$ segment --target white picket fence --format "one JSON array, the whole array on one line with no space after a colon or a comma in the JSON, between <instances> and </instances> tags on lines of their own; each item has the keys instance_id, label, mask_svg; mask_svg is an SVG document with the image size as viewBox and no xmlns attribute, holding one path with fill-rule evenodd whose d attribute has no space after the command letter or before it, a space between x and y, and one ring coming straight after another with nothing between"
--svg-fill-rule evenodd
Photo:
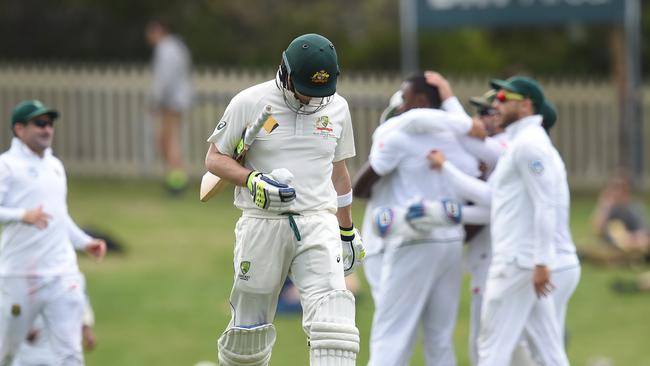
<instances>
[{"instance_id":1,"label":"white picket fence","mask_svg":"<svg viewBox=\"0 0 650 366\"><path fill-rule=\"evenodd\" d=\"M12 135L9 126L11 108L21 100L35 98L59 109L62 115L56 129L55 152L64 162L70 175L87 175L113 177L149 177L161 174L162 170L154 141L156 125L151 119L147 109L146 96L150 79L149 68L145 65L104 65L98 66L76 65L20 65L0 64L0 115L6 124L0 131L0 149L5 150ZM618 109L615 91L610 83L579 80L541 80L547 94L558 108L558 122L552 133L553 140L565 159L572 185L576 188L599 188L618 165L620 145L618 121ZM246 87L274 77L274 70L223 69L195 70L193 77L196 93L195 101L185 120L182 137L185 161L192 176L198 177L203 171L203 162L207 145L206 140L233 95ZM400 86L401 80L397 74L383 75L345 72L339 81L339 92L348 99L354 123L357 157L350 161L350 167L354 172L367 158L370 146L370 136L389 97ZM470 96L479 95L487 89L487 78L460 78L451 77L450 81L457 95L465 102ZM650 148L646 145L644 149L644 181L650 184ZM644 141L650 141L650 115L644 117ZM650 111L650 93L645 92L644 110Z\"/></svg>"}]
</instances>

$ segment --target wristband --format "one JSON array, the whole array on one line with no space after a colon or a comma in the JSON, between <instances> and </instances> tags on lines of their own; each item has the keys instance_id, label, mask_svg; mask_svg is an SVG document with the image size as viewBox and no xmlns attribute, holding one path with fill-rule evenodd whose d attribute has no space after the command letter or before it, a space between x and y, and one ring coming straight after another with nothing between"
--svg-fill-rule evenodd
<instances>
[{"instance_id":1,"label":"wristband","mask_svg":"<svg viewBox=\"0 0 650 366\"><path fill-rule=\"evenodd\" d=\"M351 205L353 200L353 193L351 189L348 193L341 195L337 197L338 205L339 208Z\"/></svg>"},{"instance_id":2,"label":"wristband","mask_svg":"<svg viewBox=\"0 0 650 366\"><path fill-rule=\"evenodd\" d=\"M340 230L341 240L344 241L348 241L350 242L354 240L355 236L354 224L349 228L344 228L340 226L339 225Z\"/></svg>"}]
</instances>

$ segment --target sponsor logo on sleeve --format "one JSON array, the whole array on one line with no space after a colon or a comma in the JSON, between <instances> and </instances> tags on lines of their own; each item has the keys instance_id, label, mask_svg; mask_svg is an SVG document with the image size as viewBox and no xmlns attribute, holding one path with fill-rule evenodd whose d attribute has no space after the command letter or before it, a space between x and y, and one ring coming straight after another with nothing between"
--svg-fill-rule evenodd
<instances>
[{"instance_id":1,"label":"sponsor logo on sleeve","mask_svg":"<svg viewBox=\"0 0 650 366\"><path fill-rule=\"evenodd\" d=\"M214 136L218 135L226 129L227 123L227 122L223 120L218 122L214 131L212 135Z\"/></svg>"}]
</instances>

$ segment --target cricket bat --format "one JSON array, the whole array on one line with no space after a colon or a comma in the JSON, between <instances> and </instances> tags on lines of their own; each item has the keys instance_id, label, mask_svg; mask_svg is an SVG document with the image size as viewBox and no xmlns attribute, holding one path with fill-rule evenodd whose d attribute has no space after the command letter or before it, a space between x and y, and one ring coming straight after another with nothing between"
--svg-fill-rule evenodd
<instances>
[{"instance_id":1,"label":"cricket bat","mask_svg":"<svg viewBox=\"0 0 650 366\"><path fill-rule=\"evenodd\" d=\"M244 164L244 159L248 150L265 122L271 117L272 113L271 106L267 104L258 118L252 124L247 127L243 133L242 138L239 142L233 155L233 158L242 165ZM219 177L207 171L202 178L200 189L200 202L206 202L213 197L222 191L227 182Z\"/></svg>"}]
</instances>

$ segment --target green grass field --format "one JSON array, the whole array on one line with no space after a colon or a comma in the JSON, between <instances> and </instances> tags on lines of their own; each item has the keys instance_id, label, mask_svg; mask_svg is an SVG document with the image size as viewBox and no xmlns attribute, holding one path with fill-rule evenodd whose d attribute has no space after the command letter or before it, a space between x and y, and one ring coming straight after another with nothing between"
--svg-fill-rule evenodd
<instances>
[{"instance_id":1,"label":"green grass field","mask_svg":"<svg viewBox=\"0 0 650 366\"><path fill-rule=\"evenodd\" d=\"M85 356L89 366L190 366L201 360L216 360L216 339L229 320L228 300L232 275L233 228L239 213L231 204L231 195L226 193L207 203L199 203L196 186L181 198L169 199L157 182L106 181L74 178L70 183L69 198L71 214L79 224L108 232L126 246L127 252L122 256L110 256L102 263L96 264L82 255L80 261L88 280L89 292L96 312L98 348ZM650 366L650 294L617 295L608 288L614 278L630 278L644 269L606 269L584 265L582 280L571 302L568 317L570 337L569 355L573 365L587 365L589 361L600 356L608 357L618 366ZM271 365L308 365L308 351L300 323L300 317L277 317L278 340L274 349ZM573 202L572 221L575 240L585 246L593 240L588 225L589 214L594 204L594 195L576 195ZM363 366L368 360L368 342L373 306L364 280L357 302L357 324L361 332L362 346L358 364ZM455 341L459 365L467 365L468 290L465 282ZM417 347L411 365L423 365L422 347ZM355 222L361 222L363 203L354 203Z\"/></svg>"}]
</instances>

